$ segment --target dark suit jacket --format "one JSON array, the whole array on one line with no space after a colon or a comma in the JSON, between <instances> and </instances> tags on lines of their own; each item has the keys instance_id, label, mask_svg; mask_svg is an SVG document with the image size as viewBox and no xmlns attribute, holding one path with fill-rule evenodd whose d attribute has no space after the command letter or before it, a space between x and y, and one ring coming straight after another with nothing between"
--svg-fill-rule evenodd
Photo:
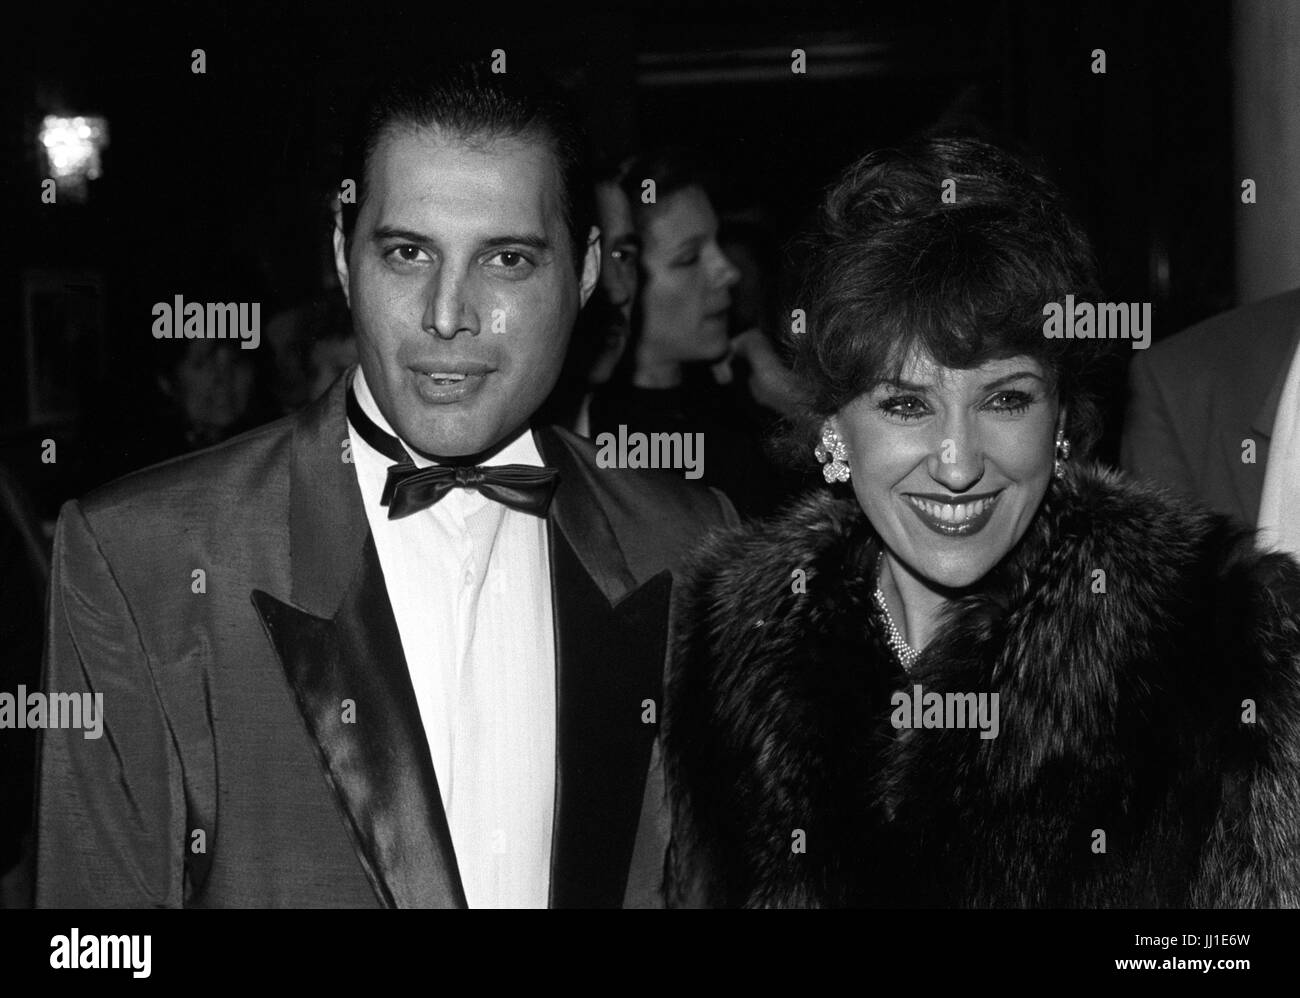
<instances>
[{"instance_id":1,"label":"dark suit jacket","mask_svg":"<svg viewBox=\"0 0 1300 998\"><path fill-rule=\"evenodd\" d=\"M217 447L128 476L62 509L56 536L46 656L46 689L104 693L104 734L96 741L77 731L44 731L37 802L37 904L48 906L464 906L465 902L437 782L353 466L343 460L345 378L309 409ZM654 901L663 866L662 786L646 779L657 727L642 722L644 699L661 706L673 566L708 527L736 519L725 498L666 473L596 469L592 444L563 430L535 430L541 455L562 476L548 517L557 655L557 789L552 866L551 906L613 906ZM355 723L343 722L343 700L355 703Z\"/></svg>"},{"instance_id":2,"label":"dark suit jacket","mask_svg":"<svg viewBox=\"0 0 1300 998\"><path fill-rule=\"evenodd\" d=\"M1300 338L1300 289L1215 316L1137 354L1130 368L1128 405L1121 447L1121 463L1126 471L1191 496L1252 526L1256 524L1269 450L1269 441L1287 371ZM1255 440L1255 463L1243 463L1243 440Z\"/></svg>"}]
</instances>

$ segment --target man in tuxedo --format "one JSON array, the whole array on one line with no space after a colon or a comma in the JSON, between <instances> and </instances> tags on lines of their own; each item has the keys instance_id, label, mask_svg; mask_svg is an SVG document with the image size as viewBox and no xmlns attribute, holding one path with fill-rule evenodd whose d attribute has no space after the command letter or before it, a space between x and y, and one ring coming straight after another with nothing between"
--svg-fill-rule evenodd
<instances>
[{"instance_id":1,"label":"man in tuxedo","mask_svg":"<svg viewBox=\"0 0 1300 998\"><path fill-rule=\"evenodd\" d=\"M1126 471L1186 494L1251 526L1269 527L1292 517L1297 489L1286 482L1300 471L1279 434L1290 439L1289 420L1297 415L1282 403L1289 372L1300 375L1292 363L1300 343L1300 290L1295 290L1212 317L1136 355L1130 368L1128 402L1121 448L1121 463ZM1272 478L1272 489L1266 490L1266 478ZM1266 491L1276 494L1266 503Z\"/></svg>"},{"instance_id":2,"label":"man in tuxedo","mask_svg":"<svg viewBox=\"0 0 1300 998\"><path fill-rule=\"evenodd\" d=\"M360 364L306 410L217 447L131 475L63 508L55 542L46 672L46 689L103 692L103 738L66 730L45 731L39 772L37 904L53 906L614 906L652 900L662 870L664 829L655 745L674 566L707 528L736 521L725 498L667 473L598 468L591 444L557 428L530 428L530 418L554 384L576 314L599 278L598 230L590 226L575 132L553 101L469 67L393 82L366 103L345 169L360 195L338 213L334 255L357 335Z\"/></svg>"}]
</instances>

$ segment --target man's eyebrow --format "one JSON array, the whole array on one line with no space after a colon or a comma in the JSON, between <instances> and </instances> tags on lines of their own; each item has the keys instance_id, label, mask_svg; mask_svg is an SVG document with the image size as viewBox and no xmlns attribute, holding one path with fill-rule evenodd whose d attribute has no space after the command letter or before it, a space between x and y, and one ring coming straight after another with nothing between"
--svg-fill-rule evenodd
<instances>
[{"instance_id":1,"label":"man's eyebrow","mask_svg":"<svg viewBox=\"0 0 1300 998\"><path fill-rule=\"evenodd\" d=\"M529 233L522 234L510 234L491 237L482 243L483 248L490 249L506 246L520 246L533 249L539 252L549 252L552 248L551 242L541 235Z\"/></svg>"},{"instance_id":2,"label":"man's eyebrow","mask_svg":"<svg viewBox=\"0 0 1300 998\"><path fill-rule=\"evenodd\" d=\"M550 241L542 236L531 233L497 235L484 241L480 246L484 249L492 249L508 246L519 246L533 249L539 252L549 252L552 248ZM434 238L424 233L389 225L379 225L373 230L372 237L377 240L396 239L418 244L431 244L435 242Z\"/></svg>"},{"instance_id":3,"label":"man's eyebrow","mask_svg":"<svg viewBox=\"0 0 1300 998\"><path fill-rule=\"evenodd\" d=\"M987 391L1017 380L1026 377L1031 377L1043 383L1045 379L1040 375L1032 371L1024 370L1006 375L984 385L980 391Z\"/></svg>"},{"instance_id":4,"label":"man's eyebrow","mask_svg":"<svg viewBox=\"0 0 1300 998\"><path fill-rule=\"evenodd\" d=\"M372 238L377 240L382 239L400 239L414 243L430 243L434 240L425 234L410 230L388 225L378 225L372 232Z\"/></svg>"}]
</instances>

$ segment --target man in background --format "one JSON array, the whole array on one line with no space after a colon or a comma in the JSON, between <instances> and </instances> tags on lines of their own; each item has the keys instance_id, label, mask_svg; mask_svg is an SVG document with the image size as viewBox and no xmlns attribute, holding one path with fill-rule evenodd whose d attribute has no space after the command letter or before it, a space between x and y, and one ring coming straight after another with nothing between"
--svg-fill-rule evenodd
<instances>
[{"instance_id":1,"label":"man in background","mask_svg":"<svg viewBox=\"0 0 1300 998\"><path fill-rule=\"evenodd\" d=\"M1300 535L1296 515L1300 502L1300 319L1300 290L1295 290L1212 317L1135 355L1129 374L1129 399L1121 447L1121 463L1126 471L1181 492L1263 531L1266 539L1300 556Z\"/></svg>"}]
</instances>

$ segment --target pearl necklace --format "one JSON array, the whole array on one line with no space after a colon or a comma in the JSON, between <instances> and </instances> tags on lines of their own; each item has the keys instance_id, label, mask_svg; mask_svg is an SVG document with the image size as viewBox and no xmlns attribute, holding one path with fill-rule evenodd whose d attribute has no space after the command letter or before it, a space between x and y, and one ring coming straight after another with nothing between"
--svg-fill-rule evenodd
<instances>
[{"instance_id":1,"label":"pearl necklace","mask_svg":"<svg viewBox=\"0 0 1300 998\"><path fill-rule=\"evenodd\" d=\"M905 641L890 612L883 592L879 584L880 570L883 566L883 551L877 561L877 585L874 592L874 599L883 616L886 629L887 644L897 657L904 670L909 672L919 658L920 652Z\"/></svg>"}]
</instances>

